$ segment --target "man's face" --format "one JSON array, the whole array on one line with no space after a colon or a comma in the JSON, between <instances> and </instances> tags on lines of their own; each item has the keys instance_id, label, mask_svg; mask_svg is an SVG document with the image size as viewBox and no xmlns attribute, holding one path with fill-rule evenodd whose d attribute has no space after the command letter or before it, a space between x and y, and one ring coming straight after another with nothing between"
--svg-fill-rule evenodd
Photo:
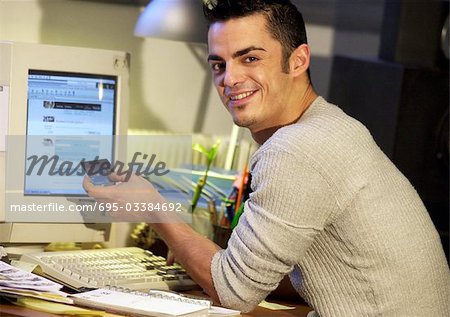
<instances>
[{"instance_id":1,"label":"man's face","mask_svg":"<svg viewBox=\"0 0 450 317\"><path fill-rule=\"evenodd\" d=\"M222 101L232 116L235 123L240 126L249 128L252 133L293 121L287 108L289 101L289 93L292 86L292 75L282 72L282 47L279 41L272 38L266 27L265 16L258 14L242 18L232 19L225 22L218 22L211 25L208 34L209 62L211 67L216 88Z\"/></svg>"}]
</instances>

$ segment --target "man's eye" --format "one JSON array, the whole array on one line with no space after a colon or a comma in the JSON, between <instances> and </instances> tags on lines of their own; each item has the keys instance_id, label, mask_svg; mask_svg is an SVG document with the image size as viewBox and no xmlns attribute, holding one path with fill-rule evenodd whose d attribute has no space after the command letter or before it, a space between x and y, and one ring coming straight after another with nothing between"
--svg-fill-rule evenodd
<instances>
[{"instance_id":1,"label":"man's eye","mask_svg":"<svg viewBox=\"0 0 450 317\"><path fill-rule=\"evenodd\" d=\"M211 69L216 72L220 71L221 70L225 67L223 63L213 63L215 64L211 64Z\"/></svg>"},{"instance_id":2,"label":"man's eye","mask_svg":"<svg viewBox=\"0 0 450 317\"><path fill-rule=\"evenodd\" d=\"M259 60L257 57L250 56L250 57L245 58L245 62L250 63L255 62Z\"/></svg>"}]
</instances>

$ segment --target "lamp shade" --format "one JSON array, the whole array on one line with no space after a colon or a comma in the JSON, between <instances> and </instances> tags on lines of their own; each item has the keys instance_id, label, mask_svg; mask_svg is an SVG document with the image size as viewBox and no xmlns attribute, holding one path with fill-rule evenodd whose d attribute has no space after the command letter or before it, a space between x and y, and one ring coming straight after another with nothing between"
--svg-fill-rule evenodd
<instances>
[{"instance_id":1,"label":"lamp shade","mask_svg":"<svg viewBox=\"0 0 450 317\"><path fill-rule=\"evenodd\" d=\"M148 37L153 37L170 40L191 42L206 43L207 39L207 24L203 15L202 6L202 0L152 0L141 14L135 26L134 34L137 36Z\"/></svg>"}]
</instances>

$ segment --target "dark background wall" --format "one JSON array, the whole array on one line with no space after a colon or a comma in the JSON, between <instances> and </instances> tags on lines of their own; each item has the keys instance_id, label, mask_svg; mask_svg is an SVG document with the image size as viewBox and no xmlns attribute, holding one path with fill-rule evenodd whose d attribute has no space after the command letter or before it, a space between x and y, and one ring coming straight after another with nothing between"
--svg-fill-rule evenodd
<instances>
[{"instance_id":1,"label":"dark background wall","mask_svg":"<svg viewBox=\"0 0 450 317\"><path fill-rule=\"evenodd\" d=\"M330 79L329 100L341 106L347 112L361 121L367 126L380 146L412 183L423 200L439 232L448 258L449 240L449 71L448 48L448 23L449 5L448 1L429 0L387 0L384 4L380 34L379 50L377 56L370 57L347 54L334 54ZM355 27L350 22L344 22L344 26L337 20L336 27ZM348 18L351 8L345 14ZM347 5L354 2L347 0Z\"/></svg>"}]
</instances>

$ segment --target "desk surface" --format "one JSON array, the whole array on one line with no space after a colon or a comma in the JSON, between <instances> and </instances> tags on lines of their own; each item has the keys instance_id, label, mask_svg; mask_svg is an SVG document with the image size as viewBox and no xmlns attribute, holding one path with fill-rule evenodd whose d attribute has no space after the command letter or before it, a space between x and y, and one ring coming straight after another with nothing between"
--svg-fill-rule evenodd
<instances>
[{"instance_id":1,"label":"desk surface","mask_svg":"<svg viewBox=\"0 0 450 317\"><path fill-rule=\"evenodd\" d=\"M277 303L283 304L289 306L295 306L294 310L275 311L259 307L250 313L246 314L242 314L241 316L246 317L306 317L308 312L312 310L312 309L304 304L296 304L289 302L283 302L277 301ZM62 317L62 315L56 315L37 311L9 304L2 303L0 306L0 316L3 317ZM110 314L106 314L107 317L116 317L121 315Z\"/></svg>"}]
</instances>

